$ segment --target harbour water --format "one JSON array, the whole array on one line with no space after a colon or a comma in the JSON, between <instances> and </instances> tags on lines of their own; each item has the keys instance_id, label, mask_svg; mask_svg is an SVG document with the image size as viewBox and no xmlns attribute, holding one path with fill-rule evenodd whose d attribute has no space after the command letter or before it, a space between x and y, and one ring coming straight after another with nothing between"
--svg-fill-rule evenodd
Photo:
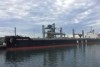
<instances>
[{"instance_id":1,"label":"harbour water","mask_svg":"<svg viewBox=\"0 0 100 67\"><path fill-rule=\"evenodd\" d=\"M100 67L100 46L99 44L95 44L93 45L83 45L71 47L57 48L50 49L40 50L26 50L28 51L24 50L26 51L11 51L1 50L0 53L0 67Z\"/></svg>"}]
</instances>

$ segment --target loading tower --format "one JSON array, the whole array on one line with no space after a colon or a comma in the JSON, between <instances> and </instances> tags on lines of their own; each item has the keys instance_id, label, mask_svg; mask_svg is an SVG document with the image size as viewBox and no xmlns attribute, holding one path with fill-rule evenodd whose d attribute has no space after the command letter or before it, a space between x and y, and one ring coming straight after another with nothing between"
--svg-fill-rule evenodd
<instances>
[{"instance_id":1,"label":"loading tower","mask_svg":"<svg viewBox=\"0 0 100 67\"><path fill-rule=\"evenodd\" d=\"M42 25L42 28L43 38L56 38L58 34L59 36L60 34L61 39L63 37L65 37L65 33L63 33L62 28L62 26L59 30L59 32L56 32L57 27L56 29L55 24L54 22L53 24L49 25L47 25L47 27L44 25Z\"/></svg>"}]
</instances>

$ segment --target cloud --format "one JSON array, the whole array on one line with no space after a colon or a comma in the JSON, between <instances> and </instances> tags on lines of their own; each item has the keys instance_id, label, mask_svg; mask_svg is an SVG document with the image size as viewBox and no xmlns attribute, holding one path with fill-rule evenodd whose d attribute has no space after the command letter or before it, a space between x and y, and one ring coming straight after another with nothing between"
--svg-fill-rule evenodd
<instances>
[{"instance_id":1,"label":"cloud","mask_svg":"<svg viewBox=\"0 0 100 67\"><path fill-rule=\"evenodd\" d=\"M64 12L70 9L71 9L72 5L73 4L75 0L56 0L56 2L54 4L55 13L59 14Z\"/></svg>"},{"instance_id":2,"label":"cloud","mask_svg":"<svg viewBox=\"0 0 100 67\"><path fill-rule=\"evenodd\" d=\"M9 33L7 30L12 31L13 28L16 27L17 27L19 34L21 33L21 34L23 33L25 35L24 33L35 33L39 35L38 33L42 34L41 33L41 25L45 25L53 23L56 23L58 28L59 27L63 26L65 32L68 33L69 33L72 28L79 29L80 32L81 30L82 29L86 29L90 27L91 26L98 27L94 29L98 29L100 24L99 25L99 20L98 22L100 15L100 9L99 0L91 0L93 1L89 0L10 0L8 1L4 0L0 0L0 19L1 35L3 35L2 32L6 32L6 33L8 32ZM6 27L4 31L3 28L5 27ZM11 32L12 35L14 33L12 32ZM80 27L81 27L83 28L79 28ZM68 29L67 31L65 30ZM95 23L96 21L96 25Z\"/></svg>"}]
</instances>

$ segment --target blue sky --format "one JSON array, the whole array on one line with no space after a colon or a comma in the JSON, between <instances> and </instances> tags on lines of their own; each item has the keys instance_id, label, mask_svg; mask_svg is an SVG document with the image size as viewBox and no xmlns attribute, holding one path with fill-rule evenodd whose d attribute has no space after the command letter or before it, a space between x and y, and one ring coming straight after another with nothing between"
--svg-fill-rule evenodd
<instances>
[{"instance_id":1,"label":"blue sky","mask_svg":"<svg viewBox=\"0 0 100 67\"><path fill-rule=\"evenodd\" d=\"M80 30L85 30L85 32L89 31L89 30L91 26L97 31L95 32L100 32L100 6L99 2L100 0L0 0L0 36L11 35L13 35L13 28L16 27L17 27L17 33L18 35L29 36L36 37L41 36L42 32L41 31L41 25L45 25L54 23L58 26L56 27L62 27L64 32L68 35L70 35L72 34L72 30L73 28L79 33L82 31Z\"/></svg>"}]
</instances>

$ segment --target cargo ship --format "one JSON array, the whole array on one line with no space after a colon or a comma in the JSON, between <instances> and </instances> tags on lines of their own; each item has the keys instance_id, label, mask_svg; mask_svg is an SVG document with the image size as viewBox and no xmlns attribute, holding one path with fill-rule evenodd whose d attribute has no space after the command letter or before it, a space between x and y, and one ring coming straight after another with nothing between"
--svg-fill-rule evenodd
<instances>
[{"instance_id":1,"label":"cargo ship","mask_svg":"<svg viewBox=\"0 0 100 67\"><path fill-rule=\"evenodd\" d=\"M80 44L84 44L95 43L99 43L100 41L99 36L98 34L97 37L94 33L94 30L91 30L90 33L89 31L87 35L84 35L84 31L83 30L81 34L76 34L73 28L73 37L70 38L66 37L65 38L65 33L63 33L62 28L59 28L59 32L56 32L56 29L58 28L56 28L54 23L50 25L47 25L46 28L43 24L42 27L43 38L33 38L20 36L16 35L16 27L15 30L15 36L5 36L4 40L3 45L7 45L5 46L7 50L22 50L33 49L37 49L52 48L61 47L72 46L76 46ZM80 38L76 38L75 35L78 35L79 37ZM93 37L89 36L91 34ZM94 38L94 35L96 36Z\"/></svg>"}]
</instances>

